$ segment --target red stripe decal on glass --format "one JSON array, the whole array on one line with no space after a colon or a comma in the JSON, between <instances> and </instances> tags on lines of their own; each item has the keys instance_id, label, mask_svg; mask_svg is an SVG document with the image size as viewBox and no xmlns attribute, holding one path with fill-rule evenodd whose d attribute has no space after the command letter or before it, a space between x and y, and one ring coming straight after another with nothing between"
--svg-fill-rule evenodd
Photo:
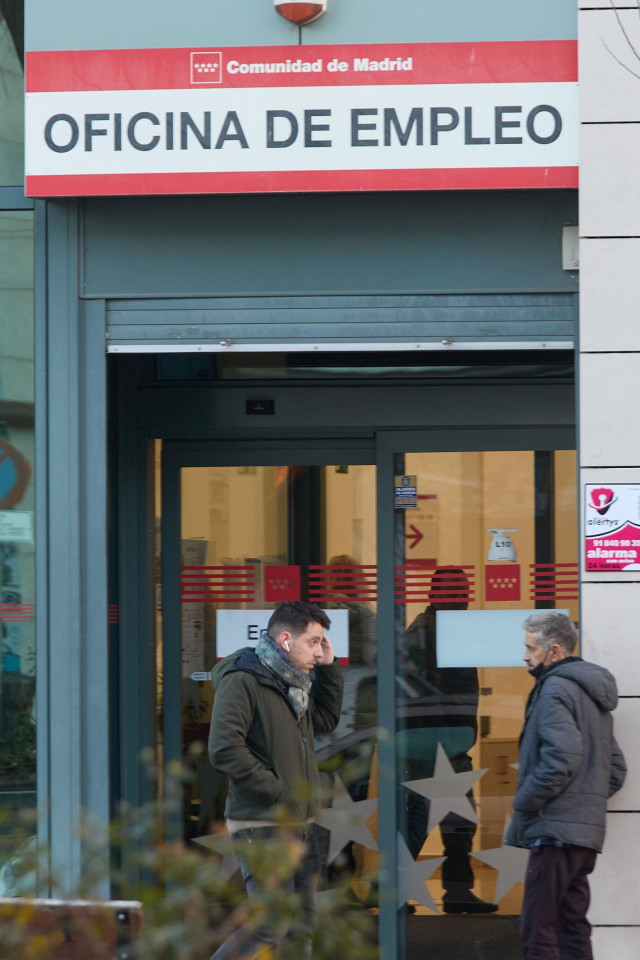
<instances>
[{"instance_id":1,"label":"red stripe decal on glass","mask_svg":"<svg viewBox=\"0 0 640 960\"><path fill-rule=\"evenodd\" d=\"M310 565L308 573L308 592L309 600L314 602L373 601L377 600L377 565L333 565Z\"/></svg>"},{"instance_id":2,"label":"red stripe decal on glass","mask_svg":"<svg viewBox=\"0 0 640 960\"><path fill-rule=\"evenodd\" d=\"M565 601L575 600L579 599L578 591L579 581L577 563L545 563L543 564L530 564L530 598L534 600L539 599Z\"/></svg>"},{"instance_id":3,"label":"red stripe decal on glass","mask_svg":"<svg viewBox=\"0 0 640 960\"><path fill-rule=\"evenodd\" d=\"M227 566L207 565L199 566L185 565L181 567L180 586L181 603L222 603L234 601L245 602L255 602L256 572L254 567L234 565Z\"/></svg>"},{"instance_id":4,"label":"red stripe decal on glass","mask_svg":"<svg viewBox=\"0 0 640 960\"><path fill-rule=\"evenodd\" d=\"M434 569L410 565L395 567L395 603L406 603L431 601L457 603L472 603L475 599L475 565L452 564Z\"/></svg>"}]
</instances>

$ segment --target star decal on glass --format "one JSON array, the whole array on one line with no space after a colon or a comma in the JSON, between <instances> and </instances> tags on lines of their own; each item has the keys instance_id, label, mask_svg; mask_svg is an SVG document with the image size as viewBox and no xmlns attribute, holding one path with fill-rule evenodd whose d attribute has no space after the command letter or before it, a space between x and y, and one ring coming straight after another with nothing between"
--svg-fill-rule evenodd
<instances>
[{"instance_id":1,"label":"star decal on glass","mask_svg":"<svg viewBox=\"0 0 640 960\"><path fill-rule=\"evenodd\" d=\"M349 842L357 843L375 851L379 848L366 822L378 808L378 799L374 798L358 801L353 801L339 776L334 779L333 803L331 807L323 809L316 818L317 824L331 832L327 862L331 863Z\"/></svg>"},{"instance_id":2,"label":"star decal on glass","mask_svg":"<svg viewBox=\"0 0 640 960\"><path fill-rule=\"evenodd\" d=\"M503 832L503 846L483 851L474 852L473 856L498 871L494 900L497 904L513 886L520 881L524 883L529 853L528 849L509 846L504 845L504 839L511 823L511 817L507 815L505 821Z\"/></svg>"},{"instance_id":3,"label":"star decal on glass","mask_svg":"<svg viewBox=\"0 0 640 960\"><path fill-rule=\"evenodd\" d=\"M233 875L240 870L238 859L233 850L231 838L225 834L216 833L209 835L194 838L194 842L217 854L220 858L218 868L220 877L224 880L230 880Z\"/></svg>"},{"instance_id":4,"label":"star decal on glass","mask_svg":"<svg viewBox=\"0 0 640 960\"><path fill-rule=\"evenodd\" d=\"M425 883L441 865L445 858L441 857L422 860L414 860L402 836L398 834L397 842L398 848L398 874L399 906L410 899L438 913L439 912Z\"/></svg>"},{"instance_id":5,"label":"star decal on glass","mask_svg":"<svg viewBox=\"0 0 640 960\"><path fill-rule=\"evenodd\" d=\"M404 786L430 800L427 833L451 812L475 823L479 822L472 804L466 795L477 781L486 773L488 768L456 773L451 764L442 745L438 743L437 753L433 777L403 782Z\"/></svg>"}]
</instances>

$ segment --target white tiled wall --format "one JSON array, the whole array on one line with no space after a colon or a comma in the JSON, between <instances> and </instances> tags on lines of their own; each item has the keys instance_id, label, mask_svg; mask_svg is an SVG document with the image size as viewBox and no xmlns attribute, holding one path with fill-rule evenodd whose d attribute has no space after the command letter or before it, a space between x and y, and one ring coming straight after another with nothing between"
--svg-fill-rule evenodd
<instances>
[{"instance_id":1,"label":"white tiled wall","mask_svg":"<svg viewBox=\"0 0 640 960\"><path fill-rule=\"evenodd\" d=\"M610 813L607 819L607 833L604 850L598 858L590 883L592 895L589 919L592 924L634 925L640 921L640 884L638 880L638 862L634 852L640 848L640 813Z\"/></svg>"},{"instance_id":2,"label":"white tiled wall","mask_svg":"<svg viewBox=\"0 0 640 960\"><path fill-rule=\"evenodd\" d=\"M594 960L637 960L640 955L640 926L634 927L608 927L594 928L592 937Z\"/></svg>"},{"instance_id":3,"label":"white tiled wall","mask_svg":"<svg viewBox=\"0 0 640 960\"><path fill-rule=\"evenodd\" d=\"M618 9L631 9L635 8L635 4L634 0L614 0L613 5L610 0L578 0L578 8L581 10L591 10L614 6Z\"/></svg>"},{"instance_id":4,"label":"white tiled wall","mask_svg":"<svg viewBox=\"0 0 640 960\"><path fill-rule=\"evenodd\" d=\"M640 235L638 223L640 215L640 179L637 161L640 150L640 123L613 123L583 124L581 128L580 147L580 236L593 237L610 236L615 237L636 236ZM638 80L638 102L640 105L640 80Z\"/></svg>"},{"instance_id":5,"label":"white tiled wall","mask_svg":"<svg viewBox=\"0 0 640 960\"><path fill-rule=\"evenodd\" d=\"M625 33L633 45L640 51L640 19L637 8L621 10L619 22L614 11L610 9L600 9L580 18L579 47L581 118L583 122L606 122L635 120L637 115L637 102L640 83L640 62L625 37ZM599 7L608 7L608 3L600 0Z\"/></svg>"},{"instance_id":6,"label":"white tiled wall","mask_svg":"<svg viewBox=\"0 0 640 960\"><path fill-rule=\"evenodd\" d=\"M593 239L583 238L580 245L580 351L622 351L637 350L640 321L638 306L638 265L640 261L640 238L604 239ZM638 94L640 97L640 80L638 80Z\"/></svg>"},{"instance_id":7,"label":"white tiled wall","mask_svg":"<svg viewBox=\"0 0 640 960\"><path fill-rule=\"evenodd\" d=\"M581 639L583 656L608 668L616 678L620 695L627 696L638 696L640 691L640 644L637 613L640 609L640 582L589 582L582 585Z\"/></svg>"},{"instance_id":8,"label":"white tiled wall","mask_svg":"<svg viewBox=\"0 0 640 960\"><path fill-rule=\"evenodd\" d=\"M617 466L640 467L640 378L640 353L624 353L580 354L580 428L581 462L583 466L598 466L607 468Z\"/></svg>"},{"instance_id":9,"label":"white tiled wall","mask_svg":"<svg viewBox=\"0 0 640 960\"><path fill-rule=\"evenodd\" d=\"M637 734L640 727L640 697L634 697L620 700L614 716L616 738L627 760L628 772L623 788L610 799L608 806L609 811L640 811L640 765L635 762L635 754L637 747Z\"/></svg>"},{"instance_id":10,"label":"white tiled wall","mask_svg":"<svg viewBox=\"0 0 640 960\"><path fill-rule=\"evenodd\" d=\"M640 182L637 159L640 154L640 75L640 35L640 18L635 0L614 0L621 22L607 0L578 0L581 121L580 220L580 436L581 494L585 482L640 482L640 310ZM640 574L585 574L582 569L581 635L583 656L609 668L616 677L622 698L614 715L616 733L630 768L624 788L610 800L606 844L591 881L594 960L636 960L640 955L640 884L637 879L640 856L640 755L637 733L640 722Z\"/></svg>"}]
</instances>

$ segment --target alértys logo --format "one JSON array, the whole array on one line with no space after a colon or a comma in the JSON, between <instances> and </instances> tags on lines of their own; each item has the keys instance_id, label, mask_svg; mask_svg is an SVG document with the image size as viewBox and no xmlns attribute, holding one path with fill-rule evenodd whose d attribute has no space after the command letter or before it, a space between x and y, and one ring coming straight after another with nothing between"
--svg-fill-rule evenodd
<instances>
[{"instance_id":1,"label":"al\u00e9rtys logo","mask_svg":"<svg viewBox=\"0 0 640 960\"><path fill-rule=\"evenodd\" d=\"M596 510L601 516L605 515L613 504L616 502L617 498L613 490L604 487L601 487L591 490L591 499L588 503L589 507Z\"/></svg>"}]
</instances>

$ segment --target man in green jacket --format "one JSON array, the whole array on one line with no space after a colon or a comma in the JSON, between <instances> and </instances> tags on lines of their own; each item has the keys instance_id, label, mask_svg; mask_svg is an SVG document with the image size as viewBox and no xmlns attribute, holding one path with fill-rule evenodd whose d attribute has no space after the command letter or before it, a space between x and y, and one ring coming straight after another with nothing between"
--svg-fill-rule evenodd
<instances>
[{"instance_id":1,"label":"man in green jacket","mask_svg":"<svg viewBox=\"0 0 640 960\"><path fill-rule=\"evenodd\" d=\"M319 775L313 741L316 734L329 733L336 727L341 713L343 680L326 632L331 620L318 606L300 601L279 603L255 649L245 648L219 662L211 674L215 692L209 742L209 756L214 767L228 775L230 785L225 814L249 897L260 893L260 880L252 871L245 854L246 845L275 838L276 810L284 807L305 845L305 855L288 884L290 892L300 893L303 909L299 925L306 938L306 956L311 956L311 937L314 919L314 888L319 871L319 859L313 831L313 820L319 805ZM261 949L278 944L297 930L277 929L266 921L257 931L245 927L235 932L216 952L211 960L230 960L257 955Z\"/></svg>"}]
</instances>

